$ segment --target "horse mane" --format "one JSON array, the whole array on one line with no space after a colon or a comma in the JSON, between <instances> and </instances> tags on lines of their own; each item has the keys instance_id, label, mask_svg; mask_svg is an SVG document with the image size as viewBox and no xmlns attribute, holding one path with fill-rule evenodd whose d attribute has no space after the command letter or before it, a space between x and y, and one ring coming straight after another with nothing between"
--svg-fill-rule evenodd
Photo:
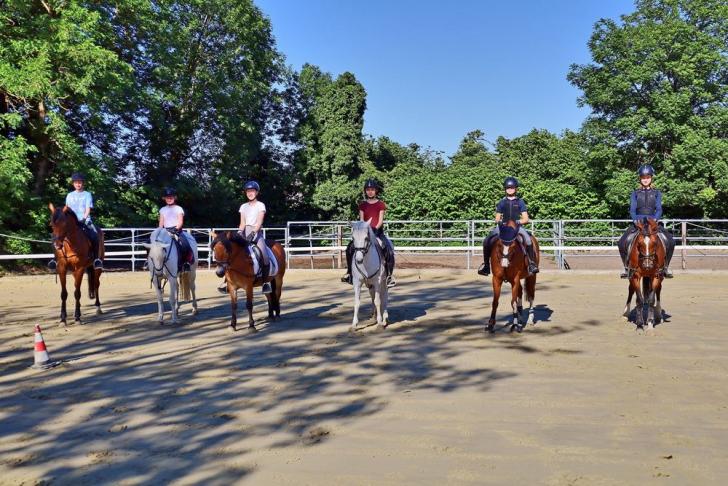
<instances>
[{"instance_id":1,"label":"horse mane","mask_svg":"<svg viewBox=\"0 0 728 486\"><path fill-rule=\"evenodd\" d=\"M52 216L51 222L55 224L61 217L64 213L67 217L72 218L74 222L78 223L78 219L74 211L70 210L67 205L63 207L56 207Z\"/></svg>"}]
</instances>

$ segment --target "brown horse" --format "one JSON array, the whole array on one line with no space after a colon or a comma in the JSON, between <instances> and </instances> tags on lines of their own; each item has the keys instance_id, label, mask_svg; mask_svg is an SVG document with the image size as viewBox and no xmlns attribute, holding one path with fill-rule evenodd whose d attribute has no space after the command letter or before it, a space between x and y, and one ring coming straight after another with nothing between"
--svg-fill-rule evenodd
<instances>
[{"instance_id":1,"label":"brown horse","mask_svg":"<svg viewBox=\"0 0 728 486\"><path fill-rule=\"evenodd\" d=\"M101 269L93 270L93 256L91 243L79 226L78 220L74 212L66 206L57 209L51 202L48 206L51 213L52 241L57 262L56 272L59 277L62 289L61 294L62 303L61 307L60 322L62 326L66 326L66 301L68 294L66 287L66 275L68 271L73 273L75 290L74 295L76 303L74 315L76 323L80 323L81 312L80 307L81 288L84 272L88 273L88 290L90 299L95 299L96 312L97 316L102 313L99 297L99 292ZM99 253L98 258L103 259L104 253L103 232L99 229Z\"/></svg>"},{"instance_id":2,"label":"brown horse","mask_svg":"<svg viewBox=\"0 0 728 486\"><path fill-rule=\"evenodd\" d=\"M521 243L518 239L518 227L513 221L499 227L499 239L492 247L490 256L492 272L493 298L491 315L487 327L487 332L494 333L495 319L503 281L511 283L512 291L511 305L513 310L513 319L510 330L516 330L521 333L526 324L534 324L533 302L535 296L536 274L529 275L527 258ZM525 324L522 317L523 308L522 303L523 286L522 280L525 280L525 287L527 298L529 302L528 320ZM531 235L536 257L536 264L539 264L539 246L535 237Z\"/></svg>"},{"instance_id":3,"label":"brown horse","mask_svg":"<svg viewBox=\"0 0 728 486\"><path fill-rule=\"evenodd\" d=\"M277 274L264 280L255 275L253 261L249 253L249 242L233 232L222 232L212 235L211 251L218 266L216 272L219 277L225 276L227 284L227 289L231 299L232 316L230 325L233 330L237 330L237 289L244 288L246 293L246 306L249 317L249 330L256 331L253 315L253 287L262 286L266 281L271 283L272 292L266 295L268 303L268 313L270 320L280 316L280 299L284 274L286 269L285 252L281 244L271 240L266 240L266 244L272 250L278 265Z\"/></svg>"},{"instance_id":4,"label":"brown horse","mask_svg":"<svg viewBox=\"0 0 728 486\"><path fill-rule=\"evenodd\" d=\"M642 222L634 223L639 232L636 236L629 253L628 262L631 275L629 281L628 297L623 315L629 319L632 296L636 293L636 316L635 320L638 329L643 328L645 323L644 314L644 304L648 304L647 319L648 329L653 329L655 322L660 322L662 318L662 311L660 301L661 287L664 276L663 271L666 260L666 250L658 235L659 227L656 220L644 218Z\"/></svg>"}]
</instances>

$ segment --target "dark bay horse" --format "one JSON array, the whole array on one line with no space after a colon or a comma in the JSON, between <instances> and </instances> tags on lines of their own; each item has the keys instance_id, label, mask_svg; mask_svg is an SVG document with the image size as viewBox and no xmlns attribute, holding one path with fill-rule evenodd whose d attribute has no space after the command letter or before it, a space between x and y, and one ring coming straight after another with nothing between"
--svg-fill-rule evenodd
<instances>
[{"instance_id":1,"label":"dark bay horse","mask_svg":"<svg viewBox=\"0 0 728 486\"><path fill-rule=\"evenodd\" d=\"M81 285L85 271L88 275L88 290L90 299L95 299L96 312L97 316L102 313L99 297L100 276L103 269L93 269L93 256L91 243L79 226L78 220L74 212L66 206L62 208L57 208L50 202L48 206L51 213L52 241L57 264L56 271L61 283L61 308L60 321L62 326L66 326L66 302L68 294L66 287L66 272L72 272L74 279L74 296L76 302L74 316L76 323L80 323L81 313L80 309ZM99 253L98 258L103 259L104 255L104 239L103 232L99 229Z\"/></svg>"},{"instance_id":2,"label":"dark bay horse","mask_svg":"<svg viewBox=\"0 0 728 486\"><path fill-rule=\"evenodd\" d=\"M494 333L495 319L503 281L510 283L512 290L511 304L513 312L513 319L510 330L516 330L521 333L526 324L533 324L534 320L533 307L537 274L528 275L528 263L522 244L518 239L518 226L512 221L499 225L499 239L492 247L490 256L492 272L493 298L491 315L487 327L487 332ZM528 320L525 324L522 317L523 308L522 304L523 284L524 279L527 298L529 302ZM536 238L531 235L537 265L539 262L539 246Z\"/></svg>"},{"instance_id":3,"label":"dark bay horse","mask_svg":"<svg viewBox=\"0 0 728 486\"><path fill-rule=\"evenodd\" d=\"M629 318L632 296L636 293L636 316L635 320L638 329L643 328L645 323L644 312L644 304L648 304L647 317L647 329L653 329L655 322L661 322L662 312L660 301L661 288L664 277L663 270L666 260L666 250L658 234L659 228L656 220L644 218L642 222L634 223L639 231L635 238L628 256L630 274L628 296L623 316Z\"/></svg>"},{"instance_id":4,"label":"dark bay horse","mask_svg":"<svg viewBox=\"0 0 728 486\"><path fill-rule=\"evenodd\" d=\"M286 267L285 251L280 243L270 240L266 240L266 244L272 251L279 269L275 275L264 280L255 275L253 261L249 252L249 243L234 232L223 232L212 235L211 251L218 266L216 272L219 277L225 276L230 297L232 314L230 326L237 331L237 289L244 288L246 293L246 306L249 317L249 330L256 331L253 315L253 287L262 286L266 281L271 283L272 292L266 295L268 303L268 313L270 320L280 316L280 300L284 275Z\"/></svg>"}]
</instances>

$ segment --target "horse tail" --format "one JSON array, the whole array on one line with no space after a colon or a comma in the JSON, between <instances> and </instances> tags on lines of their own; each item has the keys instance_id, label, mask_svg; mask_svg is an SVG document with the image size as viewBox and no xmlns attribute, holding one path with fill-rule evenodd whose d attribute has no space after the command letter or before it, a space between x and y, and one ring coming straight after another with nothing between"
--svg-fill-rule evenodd
<instances>
[{"instance_id":1,"label":"horse tail","mask_svg":"<svg viewBox=\"0 0 728 486\"><path fill-rule=\"evenodd\" d=\"M95 281L96 277L94 268L90 265L86 270L87 275L89 299L95 299Z\"/></svg>"},{"instance_id":2,"label":"horse tail","mask_svg":"<svg viewBox=\"0 0 728 486\"><path fill-rule=\"evenodd\" d=\"M180 275L180 293L182 298L181 300L187 301L191 300L191 272L182 272Z\"/></svg>"}]
</instances>

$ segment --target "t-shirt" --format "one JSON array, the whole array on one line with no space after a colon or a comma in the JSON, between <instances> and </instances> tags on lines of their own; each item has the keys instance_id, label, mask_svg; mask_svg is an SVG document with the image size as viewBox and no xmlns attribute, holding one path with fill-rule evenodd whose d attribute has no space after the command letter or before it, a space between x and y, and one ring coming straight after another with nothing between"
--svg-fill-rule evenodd
<instances>
[{"instance_id":1,"label":"t-shirt","mask_svg":"<svg viewBox=\"0 0 728 486\"><path fill-rule=\"evenodd\" d=\"M243 216L243 219L245 223L245 226L253 226L257 225L258 217L259 213L265 213L266 209L265 204L257 200L253 206L250 202L245 203L240 206L239 211Z\"/></svg>"},{"instance_id":2,"label":"t-shirt","mask_svg":"<svg viewBox=\"0 0 728 486\"><path fill-rule=\"evenodd\" d=\"M163 227L167 228L172 227L176 227L178 223L179 215L185 215L184 210L180 206L176 205L169 205L162 207L159 212L162 222Z\"/></svg>"},{"instance_id":3,"label":"t-shirt","mask_svg":"<svg viewBox=\"0 0 728 486\"><path fill-rule=\"evenodd\" d=\"M367 201L363 201L358 205L359 210L363 212L363 220L366 221L371 218L370 224L372 228L376 228L379 222L379 215L382 210L386 210L386 205L382 200L378 200L374 203L368 203Z\"/></svg>"},{"instance_id":4,"label":"t-shirt","mask_svg":"<svg viewBox=\"0 0 728 486\"><path fill-rule=\"evenodd\" d=\"M73 191L67 195L65 204L74 211L79 221L79 222L83 221L85 212L87 208L93 208L93 200L91 194L87 191Z\"/></svg>"}]
</instances>

